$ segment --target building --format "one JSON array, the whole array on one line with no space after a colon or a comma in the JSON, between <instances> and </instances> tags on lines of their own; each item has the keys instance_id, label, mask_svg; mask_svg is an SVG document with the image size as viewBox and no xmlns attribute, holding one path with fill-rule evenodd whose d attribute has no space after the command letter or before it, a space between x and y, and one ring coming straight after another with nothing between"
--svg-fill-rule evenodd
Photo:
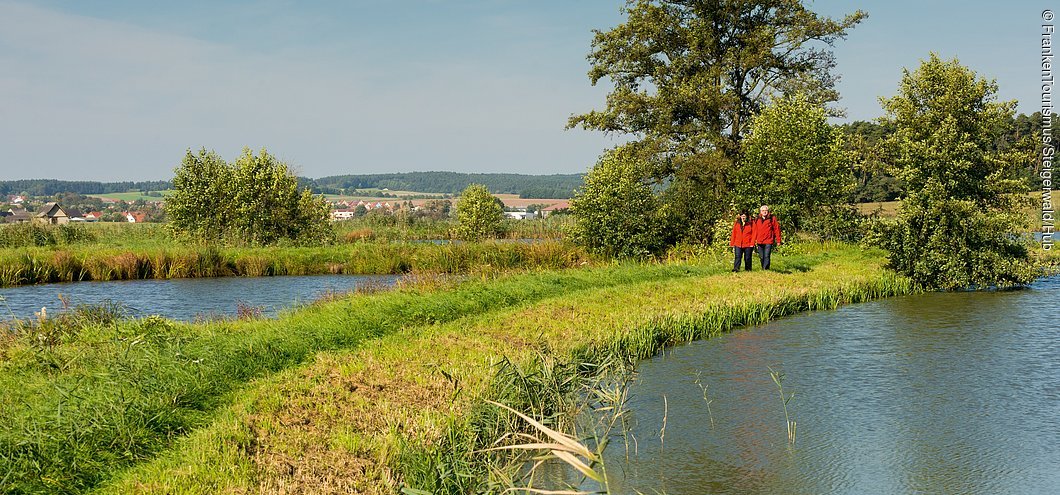
<instances>
[{"instance_id":1,"label":"building","mask_svg":"<svg viewBox=\"0 0 1060 495\"><path fill-rule=\"evenodd\" d=\"M355 209L350 209L340 209L332 210L331 215L332 220L346 220L354 218L355 214Z\"/></svg>"},{"instance_id":2,"label":"building","mask_svg":"<svg viewBox=\"0 0 1060 495\"><path fill-rule=\"evenodd\" d=\"M12 208L0 215L0 222L5 223L27 223L31 221L33 215L23 208Z\"/></svg>"},{"instance_id":3,"label":"building","mask_svg":"<svg viewBox=\"0 0 1060 495\"><path fill-rule=\"evenodd\" d=\"M540 210L542 217L546 217L550 215L558 210L566 210L570 208L569 201L563 201L558 203L553 204Z\"/></svg>"},{"instance_id":4,"label":"building","mask_svg":"<svg viewBox=\"0 0 1060 495\"><path fill-rule=\"evenodd\" d=\"M144 223L146 216L146 214L142 212L123 212L122 214L125 218L128 223Z\"/></svg>"},{"instance_id":5,"label":"building","mask_svg":"<svg viewBox=\"0 0 1060 495\"><path fill-rule=\"evenodd\" d=\"M33 216L33 221L39 223L57 225L66 224L72 222L85 221L84 215L78 210L71 208L66 208L55 202L51 202L44 205L41 210Z\"/></svg>"}]
</instances>

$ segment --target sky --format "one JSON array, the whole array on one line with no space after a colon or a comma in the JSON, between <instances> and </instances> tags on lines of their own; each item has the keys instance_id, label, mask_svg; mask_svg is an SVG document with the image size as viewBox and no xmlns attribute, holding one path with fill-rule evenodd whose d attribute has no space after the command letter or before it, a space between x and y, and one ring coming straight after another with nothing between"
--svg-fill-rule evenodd
<instances>
[{"instance_id":1,"label":"sky","mask_svg":"<svg viewBox=\"0 0 1060 495\"><path fill-rule=\"evenodd\" d=\"M43 178L108 181L169 179L187 149L208 148L234 160L243 147L266 148L306 177L433 170L543 174L585 172L603 150L623 141L621 136L564 128L568 116L603 107L609 86L590 86L587 60L593 29L605 30L622 22L623 0L408 0L287 1L0 0L0 180ZM819 0L806 3L818 13L839 17L859 7L870 16L834 47L846 120L868 120L881 116L878 97L893 95L904 68L914 68L933 51L959 61L999 84L1001 100L1020 100L1018 111L1032 113L1039 95L1041 10L1052 6L1040 1L865 1Z\"/></svg>"}]
</instances>

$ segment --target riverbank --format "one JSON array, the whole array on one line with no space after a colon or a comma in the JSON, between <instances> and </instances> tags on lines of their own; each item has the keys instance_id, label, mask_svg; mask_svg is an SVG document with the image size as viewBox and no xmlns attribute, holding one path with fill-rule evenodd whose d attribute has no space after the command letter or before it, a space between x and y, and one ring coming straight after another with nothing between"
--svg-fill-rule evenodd
<instances>
[{"instance_id":1,"label":"riverbank","mask_svg":"<svg viewBox=\"0 0 1060 495\"><path fill-rule=\"evenodd\" d=\"M552 298L563 298L582 291L653 281L679 279L720 271L717 265L634 264L572 270L482 275L456 284L427 276L390 291L359 294L285 313L276 319L185 324L154 317L132 320L116 320L113 313L92 308L34 322L14 333L0 332L0 418L0 492L86 492L130 466L148 462L186 436L223 420L231 404L237 404L257 381L313 360L320 352L350 350L383 336L413 328L427 328L467 317L530 305ZM204 480L199 491L211 493L213 484ZM220 468L225 473L239 467L238 463ZM236 443L235 448L253 448L250 444ZM228 448L234 444L221 442L216 447Z\"/></svg>"},{"instance_id":2,"label":"riverbank","mask_svg":"<svg viewBox=\"0 0 1060 495\"><path fill-rule=\"evenodd\" d=\"M501 454L472 453L491 445L519 426L519 421L484 402L495 399L532 415L562 421L563 395L573 393L582 376L597 375L655 353L664 346L708 337L742 325L758 323L784 315L914 291L908 282L885 270L883 252L835 244L791 246L775 260L776 271L729 274L727 258L669 268L688 271L684 276L647 278L569 291L535 301L524 301L433 325L407 325L360 346L318 353L307 363L254 381L232 394L231 403L155 458L119 474L104 484L102 493L322 492L389 493L404 486L440 493L472 493L499 482L512 459ZM660 267L639 267L633 271L652 271Z\"/></svg>"},{"instance_id":3,"label":"riverbank","mask_svg":"<svg viewBox=\"0 0 1060 495\"><path fill-rule=\"evenodd\" d=\"M360 242L314 247L226 247L183 245L175 242L145 247L128 248L81 244L51 247L0 248L0 287L61 282L242 276L261 276L343 274L383 275L416 272L457 273L526 269L558 269L576 267L594 260L582 249L564 241L544 240L533 243L507 242L449 243Z\"/></svg>"}]
</instances>

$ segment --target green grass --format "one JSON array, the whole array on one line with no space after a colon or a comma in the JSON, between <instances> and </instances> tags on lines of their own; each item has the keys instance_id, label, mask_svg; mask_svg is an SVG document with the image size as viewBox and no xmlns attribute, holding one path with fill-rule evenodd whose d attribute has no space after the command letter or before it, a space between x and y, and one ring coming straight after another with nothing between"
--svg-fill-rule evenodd
<instances>
[{"instance_id":1,"label":"green grass","mask_svg":"<svg viewBox=\"0 0 1060 495\"><path fill-rule=\"evenodd\" d=\"M553 281L561 297L525 298L458 317L404 322L360 345L318 353L301 365L251 381L228 396L229 404L155 458L116 474L102 486L102 493L196 493L272 491L392 493L402 486L459 493L504 488L512 459L474 453L519 428L517 419L485 403L493 399L555 425L563 421L563 397L578 390L576 377L596 375L652 355L668 345L712 336L742 325L754 324L803 310L832 309L841 304L913 291L910 283L883 269L883 253L838 244L787 246L775 259L776 272L727 273L727 256L700 264L651 265L589 270L581 274L612 281L604 285L563 288L568 282ZM476 297L488 297L506 285L484 284Z\"/></svg>"},{"instance_id":2,"label":"green grass","mask_svg":"<svg viewBox=\"0 0 1060 495\"><path fill-rule=\"evenodd\" d=\"M169 190L155 191L161 193L162 197L154 196L149 196L144 193L147 191L132 191L117 193L95 194L89 194L85 196L91 197L121 200L131 203L138 200L151 201L158 201L163 200L165 196L172 194L175 190Z\"/></svg>"},{"instance_id":3,"label":"green grass","mask_svg":"<svg viewBox=\"0 0 1060 495\"><path fill-rule=\"evenodd\" d=\"M355 348L370 340L408 328L438 325L471 315L482 314L588 290L654 280L680 279L720 271L717 266L632 265L580 270L502 276L496 279L467 281L450 290L406 289L354 297L307 307L270 320L181 324L154 317L99 326L71 326L46 343L36 342L27 329L0 347L0 385L5 391L0 404L0 491L81 493L96 486L123 468L145 462L198 428L222 421L230 412L218 408L239 398L237 393L247 382L302 364L320 352ZM236 464L222 468L227 471L240 469ZM250 448L237 442L236 449ZM210 484L199 487L209 493Z\"/></svg>"}]
</instances>

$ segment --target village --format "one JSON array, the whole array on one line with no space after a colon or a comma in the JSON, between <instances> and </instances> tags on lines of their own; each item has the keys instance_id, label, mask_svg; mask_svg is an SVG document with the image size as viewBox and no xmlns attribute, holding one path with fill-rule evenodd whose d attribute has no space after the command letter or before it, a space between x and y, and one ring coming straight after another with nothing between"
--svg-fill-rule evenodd
<instances>
[{"instance_id":1,"label":"village","mask_svg":"<svg viewBox=\"0 0 1060 495\"><path fill-rule=\"evenodd\" d=\"M165 222L164 199L150 200L140 199L130 202L115 198L84 196L73 193L62 195L69 201L57 201L52 197L43 198L20 194L6 196L6 203L0 203L0 223L36 223L58 225L72 223L118 222L123 223ZM405 214L416 214L442 219L450 216L453 208L453 199L400 199L388 198L385 202L371 198L356 199L330 198L331 211L330 216L332 221L349 220L366 216ZM526 220L545 217L558 211L563 212L569 208L568 200L561 199L523 199L514 194L498 195L498 201L502 202L506 217L516 220Z\"/></svg>"}]
</instances>

